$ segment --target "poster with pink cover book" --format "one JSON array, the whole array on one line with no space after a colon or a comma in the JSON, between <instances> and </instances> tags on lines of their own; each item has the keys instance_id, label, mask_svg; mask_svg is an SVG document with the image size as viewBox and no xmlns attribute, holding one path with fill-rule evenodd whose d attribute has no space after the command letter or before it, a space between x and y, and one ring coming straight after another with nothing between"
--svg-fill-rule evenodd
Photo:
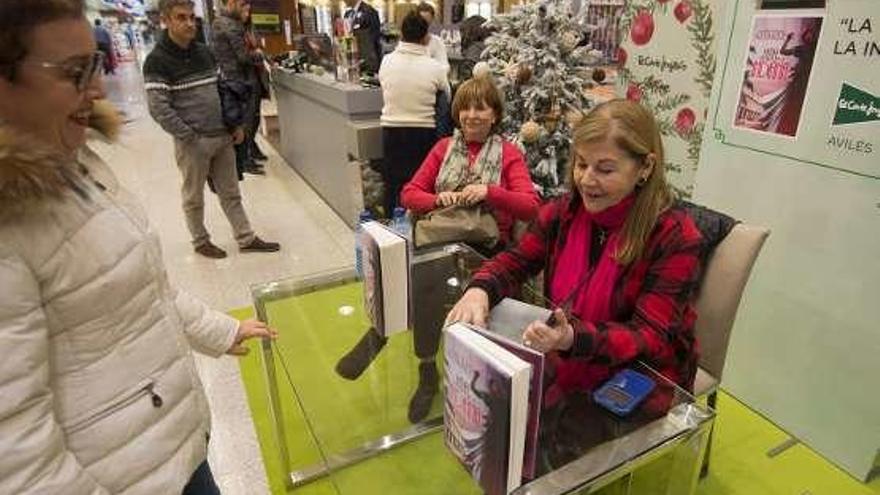
<instances>
[{"instance_id":1,"label":"poster with pink cover book","mask_svg":"<svg viewBox=\"0 0 880 495\"><path fill-rule=\"evenodd\" d=\"M823 17L815 15L800 15L794 16L764 15L754 17L753 25L749 40L744 74L734 119L734 127L784 136L796 137L821 29Z\"/></svg>"}]
</instances>

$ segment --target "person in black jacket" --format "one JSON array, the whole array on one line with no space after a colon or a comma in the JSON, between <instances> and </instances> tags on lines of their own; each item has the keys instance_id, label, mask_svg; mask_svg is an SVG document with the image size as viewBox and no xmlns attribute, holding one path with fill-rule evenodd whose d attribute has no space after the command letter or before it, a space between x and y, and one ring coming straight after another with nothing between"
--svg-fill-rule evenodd
<instances>
[{"instance_id":1,"label":"person in black jacket","mask_svg":"<svg viewBox=\"0 0 880 495\"><path fill-rule=\"evenodd\" d=\"M377 10L362 0L344 0L349 9L344 13L344 19L350 23L352 33L357 43L357 47L362 61L361 68L363 72L376 74L379 70L382 54L380 41L381 35L381 23Z\"/></svg>"},{"instance_id":2,"label":"person in black jacket","mask_svg":"<svg viewBox=\"0 0 880 495\"><path fill-rule=\"evenodd\" d=\"M228 128L225 123L219 95L217 72L212 54L205 45L195 41L196 27L192 0L160 0L159 6L162 19L168 29L162 33L156 46L146 59L143 70L150 114L174 139L177 164L183 176L182 192L184 209L194 248L197 253L210 258L225 258L226 252L212 243L204 223L204 190L207 178L211 177L223 210L231 224L240 250L244 252L272 252L281 249L278 243L264 241L255 235L243 207L235 167L233 144L243 142L245 135L242 127Z\"/></svg>"},{"instance_id":3,"label":"person in black jacket","mask_svg":"<svg viewBox=\"0 0 880 495\"><path fill-rule=\"evenodd\" d=\"M222 11L216 18L212 26L212 38L211 47L220 70L222 79L239 83L249 88L248 106L245 110L245 120L243 126L245 133L245 140L236 146L236 162L239 172L261 175L265 174L260 164L255 161L251 142L255 136L254 116L260 103L260 95L257 89L259 83L255 69L256 64L262 63L262 55L259 49L251 49L246 40L245 20L249 15L249 5L243 0L227 0Z\"/></svg>"}]
</instances>

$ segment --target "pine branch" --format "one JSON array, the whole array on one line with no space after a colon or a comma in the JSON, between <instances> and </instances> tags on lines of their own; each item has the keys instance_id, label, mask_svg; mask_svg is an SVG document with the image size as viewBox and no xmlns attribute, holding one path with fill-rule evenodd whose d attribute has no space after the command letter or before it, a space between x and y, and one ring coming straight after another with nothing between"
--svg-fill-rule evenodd
<instances>
[{"instance_id":1,"label":"pine branch","mask_svg":"<svg viewBox=\"0 0 880 495\"><path fill-rule=\"evenodd\" d=\"M617 73L617 77L621 82L622 84L627 85L632 82L633 78L632 73L630 69L625 67L620 67Z\"/></svg>"},{"instance_id":2,"label":"pine branch","mask_svg":"<svg viewBox=\"0 0 880 495\"><path fill-rule=\"evenodd\" d=\"M637 80L633 81L641 88L643 92L650 93L660 96L668 94L670 86L652 74L641 80L642 81Z\"/></svg>"},{"instance_id":3,"label":"pine branch","mask_svg":"<svg viewBox=\"0 0 880 495\"><path fill-rule=\"evenodd\" d=\"M652 106L655 113L665 112L676 108L690 101L690 95L682 93L665 97L661 99Z\"/></svg>"},{"instance_id":4,"label":"pine branch","mask_svg":"<svg viewBox=\"0 0 880 495\"><path fill-rule=\"evenodd\" d=\"M669 184L676 198L684 200L688 200L692 198L692 185L685 188L682 188L674 184Z\"/></svg>"},{"instance_id":5,"label":"pine branch","mask_svg":"<svg viewBox=\"0 0 880 495\"><path fill-rule=\"evenodd\" d=\"M698 165L702 140L702 136L704 131L705 125L704 123L698 123L686 137L687 145L687 152L688 158L691 163L691 167L695 172Z\"/></svg>"},{"instance_id":6,"label":"pine branch","mask_svg":"<svg viewBox=\"0 0 880 495\"><path fill-rule=\"evenodd\" d=\"M665 164L666 172L671 174L682 173L683 167L679 164L666 158Z\"/></svg>"},{"instance_id":7,"label":"pine branch","mask_svg":"<svg viewBox=\"0 0 880 495\"><path fill-rule=\"evenodd\" d=\"M661 135L666 136L670 136L676 134L675 128L671 120L667 117L662 118L658 116L657 121L659 131Z\"/></svg>"},{"instance_id":8,"label":"pine branch","mask_svg":"<svg viewBox=\"0 0 880 495\"><path fill-rule=\"evenodd\" d=\"M688 24L688 30L691 35L692 43L697 52L697 62L699 69L699 74L694 80L702 89L704 96L709 97L716 67L716 60L712 46L714 38L711 8L702 0L690 0L694 13L694 20Z\"/></svg>"}]
</instances>

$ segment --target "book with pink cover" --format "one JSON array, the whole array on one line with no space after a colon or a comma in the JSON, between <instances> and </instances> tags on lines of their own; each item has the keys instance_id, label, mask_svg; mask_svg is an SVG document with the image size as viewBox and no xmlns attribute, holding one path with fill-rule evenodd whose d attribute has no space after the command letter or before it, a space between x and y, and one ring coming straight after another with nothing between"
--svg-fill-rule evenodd
<instances>
[{"instance_id":1,"label":"book with pink cover","mask_svg":"<svg viewBox=\"0 0 880 495\"><path fill-rule=\"evenodd\" d=\"M488 495L506 495L521 484L528 412L530 365L483 335L473 327L462 323L456 323L445 328L444 367L445 396L444 407L444 441L449 450Z\"/></svg>"},{"instance_id":2,"label":"book with pink cover","mask_svg":"<svg viewBox=\"0 0 880 495\"><path fill-rule=\"evenodd\" d=\"M805 103L807 89L823 18L815 15L761 15L755 16L749 42L746 65L735 116L734 127L793 137L797 134L802 109Z\"/></svg>"}]
</instances>

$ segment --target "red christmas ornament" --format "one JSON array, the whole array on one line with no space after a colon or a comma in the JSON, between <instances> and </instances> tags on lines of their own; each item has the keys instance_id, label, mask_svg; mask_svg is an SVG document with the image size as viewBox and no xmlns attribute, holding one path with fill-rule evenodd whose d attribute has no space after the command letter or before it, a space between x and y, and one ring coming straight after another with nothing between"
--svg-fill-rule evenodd
<instances>
[{"instance_id":1,"label":"red christmas ornament","mask_svg":"<svg viewBox=\"0 0 880 495\"><path fill-rule=\"evenodd\" d=\"M678 3L674 9L674 14L677 20L681 23L683 23L688 20L691 16L693 12L692 6L688 0L683 0Z\"/></svg>"},{"instance_id":2,"label":"red christmas ornament","mask_svg":"<svg viewBox=\"0 0 880 495\"><path fill-rule=\"evenodd\" d=\"M681 135L686 135L691 133L694 128L696 117L692 109L688 108L684 108L677 113L675 121L675 127L677 132Z\"/></svg>"},{"instance_id":3,"label":"red christmas ornament","mask_svg":"<svg viewBox=\"0 0 880 495\"><path fill-rule=\"evenodd\" d=\"M642 90L638 86L634 84L630 84L627 89L626 94L626 99L632 101L636 102L640 102L642 95Z\"/></svg>"},{"instance_id":4,"label":"red christmas ornament","mask_svg":"<svg viewBox=\"0 0 880 495\"><path fill-rule=\"evenodd\" d=\"M647 44L651 40L654 30L654 23L652 15L646 11L640 11L635 17L633 21L630 33L630 37L635 45L640 46Z\"/></svg>"},{"instance_id":5,"label":"red christmas ornament","mask_svg":"<svg viewBox=\"0 0 880 495\"><path fill-rule=\"evenodd\" d=\"M624 48L621 47L617 49L617 62L618 66L625 66L626 63L628 58L628 54Z\"/></svg>"}]
</instances>

